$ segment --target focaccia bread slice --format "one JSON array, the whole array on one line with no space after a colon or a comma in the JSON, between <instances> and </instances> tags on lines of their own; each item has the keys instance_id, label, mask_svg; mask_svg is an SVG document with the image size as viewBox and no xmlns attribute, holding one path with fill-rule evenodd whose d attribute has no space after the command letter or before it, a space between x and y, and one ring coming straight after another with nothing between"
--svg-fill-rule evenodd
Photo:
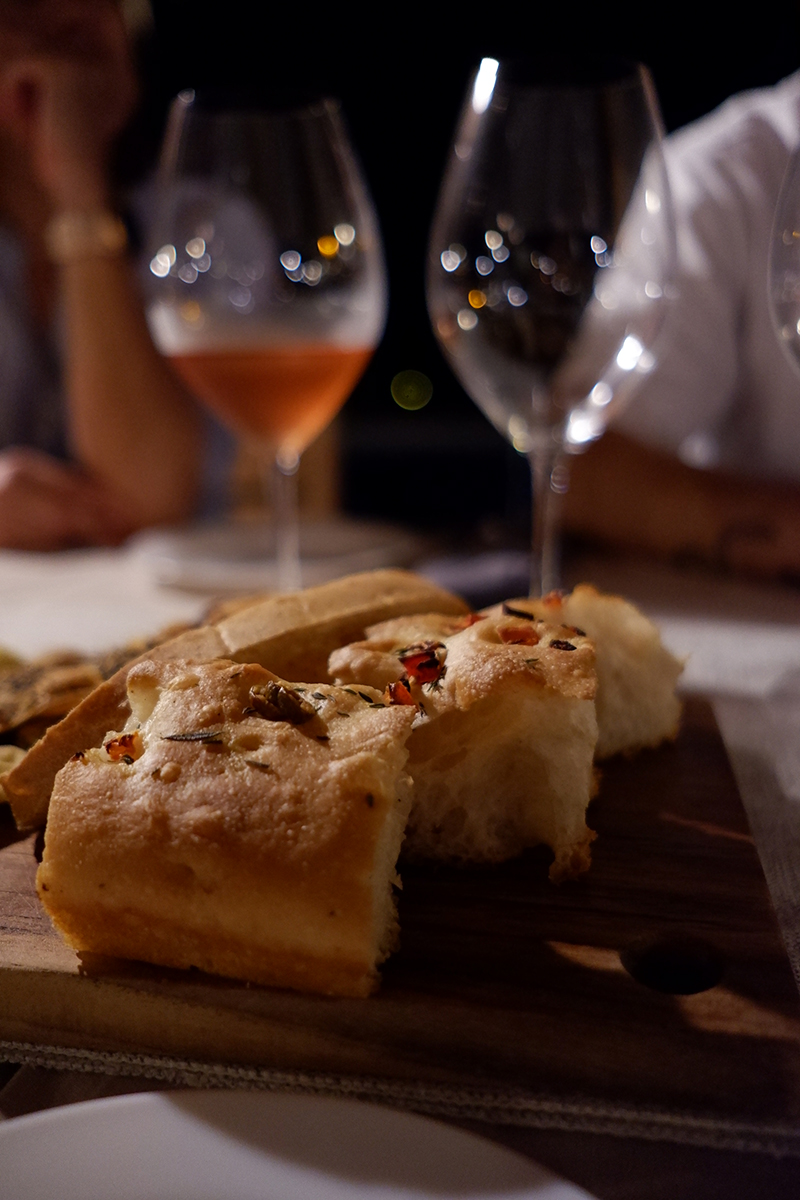
<instances>
[{"instance_id":1,"label":"focaccia bread slice","mask_svg":"<svg viewBox=\"0 0 800 1200\"><path fill-rule=\"evenodd\" d=\"M592 833L584 819L594 786L593 759L596 738L594 649L590 641L572 630L506 616L453 618L436 613L392 620L370 628L368 640L334 651L328 665L338 682L385 687L388 698L416 706L419 714L409 741L409 770L415 786L403 855L412 858L460 863L498 863L544 842L555 854L549 876L555 880L574 877L589 868Z\"/></svg>"},{"instance_id":2,"label":"focaccia bread slice","mask_svg":"<svg viewBox=\"0 0 800 1200\"><path fill-rule=\"evenodd\" d=\"M465 601L410 571L387 569L356 574L295 593L278 594L259 600L211 625L189 630L140 656L162 661L188 660L205 663L219 657L262 665L283 678L312 681L325 678L328 654L336 647L362 637L370 624L397 615L435 608L446 613L467 613ZM130 662L89 695L60 722L51 727L20 764L5 778L5 788L18 829L33 828L44 824L55 775L72 754L96 744L109 728L121 728L129 716L126 683Z\"/></svg>"},{"instance_id":3,"label":"focaccia bread slice","mask_svg":"<svg viewBox=\"0 0 800 1200\"><path fill-rule=\"evenodd\" d=\"M577 627L591 638L595 645L598 686L596 703L599 732L596 755L600 759L657 745L676 736L682 708L675 690L684 665L663 646L657 627L632 604L618 596L603 594L590 585L578 585L570 594L551 593L541 600L517 599L488 610L490 614L510 612Z\"/></svg>"},{"instance_id":4,"label":"focaccia bread slice","mask_svg":"<svg viewBox=\"0 0 800 1200\"><path fill-rule=\"evenodd\" d=\"M127 684L133 717L125 731L107 735L104 746L77 754L56 777L37 882L39 896L58 930L76 950L204 971L265 984L331 994L365 996L378 985L377 965L393 950L398 932L393 890L396 863L410 805L410 784L404 768L414 710L385 704L379 693L363 688L348 691L325 685L304 689L285 683L263 668L220 660L206 665L147 661L132 668Z\"/></svg>"},{"instance_id":5,"label":"focaccia bread slice","mask_svg":"<svg viewBox=\"0 0 800 1200\"><path fill-rule=\"evenodd\" d=\"M72 755L99 744L106 731L123 727L131 715L126 686L128 674L133 664L145 658L161 661L209 661L225 655L225 648L214 626L190 630L151 649L148 653L120 667L107 679L96 687L59 722L49 727L20 763L4 777L4 791L19 830L43 827L47 818L49 801L56 775Z\"/></svg>"},{"instance_id":6,"label":"focaccia bread slice","mask_svg":"<svg viewBox=\"0 0 800 1200\"><path fill-rule=\"evenodd\" d=\"M462 599L415 573L396 569L385 569L348 576L326 584L292 593L274 595L229 616L215 625L229 658L242 661L259 663L285 679L314 681L327 678L327 657L334 648L362 637L371 624L396 616L433 609L450 614L465 614L469 608Z\"/></svg>"}]
</instances>

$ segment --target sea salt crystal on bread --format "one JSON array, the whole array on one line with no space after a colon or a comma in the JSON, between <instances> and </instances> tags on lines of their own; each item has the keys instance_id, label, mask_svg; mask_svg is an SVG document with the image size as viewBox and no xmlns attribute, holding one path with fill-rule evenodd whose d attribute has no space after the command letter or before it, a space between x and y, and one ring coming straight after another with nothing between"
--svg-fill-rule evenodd
<instances>
[{"instance_id":1,"label":"sea salt crystal on bread","mask_svg":"<svg viewBox=\"0 0 800 1200\"><path fill-rule=\"evenodd\" d=\"M590 866L590 845L594 837L584 818L594 787L593 758L596 739L594 648L589 640L574 631L504 615L453 618L438 613L390 620L370 628L368 639L333 652L328 670L341 683L371 684L400 701L417 704L419 712L409 743L408 769L414 782L413 801L403 852L406 857L468 864L502 862L541 842L553 849L552 880L578 876Z\"/></svg>"},{"instance_id":2,"label":"sea salt crystal on bread","mask_svg":"<svg viewBox=\"0 0 800 1200\"><path fill-rule=\"evenodd\" d=\"M129 672L128 689L133 716L124 732L106 736L104 747L79 754L59 772L53 792L37 886L41 900L58 929L76 950L205 971L266 984L341 995L366 995L378 984L377 966L394 948L398 930L393 892L395 866L410 804L405 745L415 715L412 709L385 705L377 692L321 685L304 689L283 682L262 667L220 660L206 664L142 661Z\"/></svg>"}]
</instances>

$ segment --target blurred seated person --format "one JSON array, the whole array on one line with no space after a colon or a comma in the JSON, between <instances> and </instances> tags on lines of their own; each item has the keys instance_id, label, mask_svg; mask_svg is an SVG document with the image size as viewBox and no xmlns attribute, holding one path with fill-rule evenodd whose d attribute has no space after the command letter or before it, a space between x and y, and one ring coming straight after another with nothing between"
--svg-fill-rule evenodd
<instances>
[{"instance_id":1,"label":"blurred seated person","mask_svg":"<svg viewBox=\"0 0 800 1200\"><path fill-rule=\"evenodd\" d=\"M127 254L125 228L118 218L108 169L113 143L134 109L137 89L120 5L113 0L0 0L0 497L0 547L39 550L79 545L115 544L140 527L185 519L194 512L202 490L203 418L152 345Z\"/></svg>"},{"instance_id":2,"label":"blurred seated person","mask_svg":"<svg viewBox=\"0 0 800 1200\"><path fill-rule=\"evenodd\" d=\"M701 558L718 565L764 575L800 577L800 375L779 344L770 316L767 283L771 228L784 173L791 154L800 147L800 72L774 87L733 97L713 113L668 138L665 146L676 217L678 251L676 289L656 348L657 365L613 429L585 454L571 461L572 481L564 512L568 529L626 549L673 557Z\"/></svg>"}]
</instances>

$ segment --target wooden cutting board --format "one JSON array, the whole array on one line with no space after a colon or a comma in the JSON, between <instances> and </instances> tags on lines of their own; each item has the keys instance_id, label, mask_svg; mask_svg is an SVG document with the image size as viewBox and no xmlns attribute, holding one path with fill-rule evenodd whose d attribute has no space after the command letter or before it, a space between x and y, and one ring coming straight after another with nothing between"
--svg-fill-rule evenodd
<instances>
[{"instance_id":1,"label":"wooden cutting board","mask_svg":"<svg viewBox=\"0 0 800 1200\"><path fill-rule=\"evenodd\" d=\"M498 869L464 871L404 869L400 909L402 948L385 968L381 993L368 1000L317 998L117 960L79 959L55 935L34 893L36 838L17 836L7 818L0 848L0 1039L41 1045L153 1054L205 1062L309 1070L586 1098L612 1105L644 1105L764 1123L800 1118L800 1003L734 780L709 706L691 701L676 744L608 764L588 821L598 832L592 869L584 880L555 887L546 880L547 854L538 850Z\"/></svg>"}]
</instances>

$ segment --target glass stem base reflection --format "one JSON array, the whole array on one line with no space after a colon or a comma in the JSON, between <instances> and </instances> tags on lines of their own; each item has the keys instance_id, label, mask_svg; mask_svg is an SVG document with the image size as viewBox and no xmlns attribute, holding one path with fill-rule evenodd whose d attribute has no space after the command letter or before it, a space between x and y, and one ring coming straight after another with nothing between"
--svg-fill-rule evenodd
<instances>
[{"instance_id":1,"label":"glass stem base reflection","mask_svg":"<svg viewBox=\"0 0 800 1200\"><path fill-rule=\"evenodd\" d=\"M537 598L559 588L561 584L560 563L560 523L561 503L567 484L567 470L563 454L558 446L537 447L527 455L531 471L533 508L532 519L532 542L530 584L530 596Z\"/></svg>"},{"instance_id":2,"label":"glass stem base reflection","mask_svg":"<svg viewBox=\"0 0 800 1200\"><path fill-rule=\"evenodd\" d=\"M275 546L278 589L282 592L296 591L302 587L302 577L300 551L300 530L298 484L299 457L295 455L290 457L278 454L275 459L270 470L270 481L273 506L273 518L275 534Z\"/></svg>"}]
</instances>

